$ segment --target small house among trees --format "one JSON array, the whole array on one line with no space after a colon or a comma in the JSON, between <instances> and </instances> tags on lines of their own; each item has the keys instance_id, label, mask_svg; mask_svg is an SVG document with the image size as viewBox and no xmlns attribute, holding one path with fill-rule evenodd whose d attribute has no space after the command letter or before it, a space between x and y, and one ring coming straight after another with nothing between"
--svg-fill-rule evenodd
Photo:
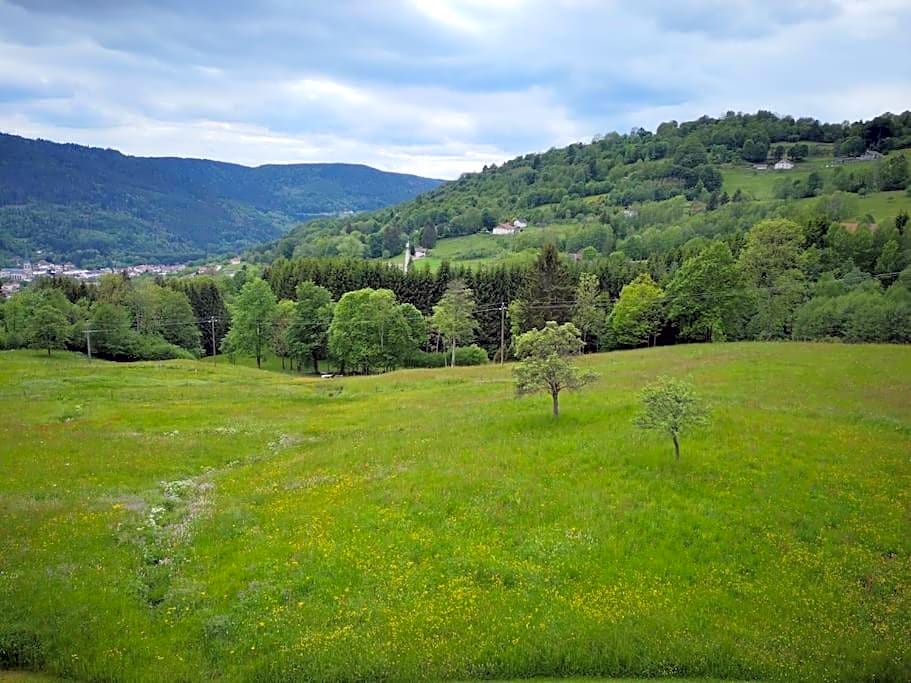
<instances>
[{"instance_id":1,"label":"small house among trees","mask_svg":"<svg viewBox=\"0 0 911 683\"><path fill-rule=\"evenodd\" d=\"M527 222L520 219L516 219L511 223L506 222L496 225L492 230L492 235L513 235L517 234L527 227Z\"/></svg>"}]
</instances>

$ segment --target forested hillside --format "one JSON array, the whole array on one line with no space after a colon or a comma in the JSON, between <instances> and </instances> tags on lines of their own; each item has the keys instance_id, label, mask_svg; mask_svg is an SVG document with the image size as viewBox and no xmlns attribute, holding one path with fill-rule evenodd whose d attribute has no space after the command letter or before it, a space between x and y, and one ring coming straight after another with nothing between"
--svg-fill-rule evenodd
<instances>
[{"instance_id":1,"label":"forested hillside","mask_svg":"<svg viewBox=\"0 0 911 683\"><path fill-rule=\"evenodd\" d=\"M113 150L54 143L0 134L0 259L33 258L37 249L54 259L89 264L123 263L140 260L168 262L200 258L208 254L231 253L278 237L300 221L318 214L370 210L406 200L437 185L439 181L408 175L389 173L361 165L341 164L268 165L255 168L200 159L130 157Z\"/></svg>"},{"instance_id":2,"label":"forested hillside","mask_svg":"<svg viewBox=\"0 0 911 683\"><path fill-rule=\"evenodd\" d=\"M661 126L655 136L641 131L518 160L463 178L394 208L349 218L311 222L260 255L269 261L261 271L244 269L200 294L179 279L168 282L188 299L110 274L96 287L77 287L65 280L39 282L0 307L0 347L42 346L53 329L53 345L88 351L85 329L108 335L96 339L95 352L116 360L213 352L211 323L218 322L214 345L232 356L255 355L258 365L270 353L296 365L327 360L361 373L438 362L442 341L452 336L436 319L439 304L450 287L471 289L470 317L462 342L477 343L477 361L513 356L513 338L550 321L575 323L589 351L697 341L793 339L908 343L911 339L911 243L907 151L910 113L861 124L831 125L760 114ZM379 244L380 255L395 253L407 235L422 242L428 235L446 245L463 240L505 240L519 250L515 259L478 259L403 270L381 260L360 258ZM496 238L485 231L486 222L518 215L532 223L522 234ZM791 157L794 167L781 171L753 169L742 156L759 157L757 138L770 159ZM356 335L338 332L336 349L327 339L334 320L337 330L378 331L350 354L340 346ZM572 181L561 201L538 205L542 191ZM521 192L512 180L522 173L534 178ZM392 318L398 319L398 347L388 335ZM469 225L462 217L477 213L482 221ZM183 328L195 328L198 333L185 338ZM587 187L603 190L580 198Z\"/></svg>"},{"instance_id":3,"label":"forested hillside","mask_svg":"<svg viewBox=\"0 0 911 683\"><path fill-rule=\"evenodd\" d=\"M441 239L487 232L500 221L522 218L535 227L568 221L598 232L590 239L577 239L567 248L576 251L590 245L605 256L613 249L614 241L638 235L648 241L648 229L679 229L693 218L697 235L701 223L746 227L737 220L747 203L751 213L769 215L796 208L811 198L835 196L828 204L834 219L863 220L868 211L855 201L882 192L905 191L909 178L907 157L894 151L911 147L911 112L884 114L869 121L835 124L759 111L755 114L728 114L718 119L705 116L692 122L665 122L653 133L640 128L623 135L616 133L538 154L530 154L460 177L408 202L368 214L308 222L259 253L266 261L278 256L350 256L387 257L402 252L406 239L429 248ZM796 166L789 171L755 170L753 164L774 162L787 159ZM643 259L651 253L631 245L626 254ZM542 240L533 234L523 238L538 246ZM870 223L895 216L874 216ZM604 229L610 230L610 239L603 239ZM729 204L741 207L731 212Z\"/></svg>"}]
</instances>

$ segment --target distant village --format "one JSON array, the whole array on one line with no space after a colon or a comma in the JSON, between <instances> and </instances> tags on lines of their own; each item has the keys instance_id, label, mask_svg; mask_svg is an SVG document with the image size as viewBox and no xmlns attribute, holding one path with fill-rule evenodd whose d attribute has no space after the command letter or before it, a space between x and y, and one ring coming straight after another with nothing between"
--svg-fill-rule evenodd
<instances>
[{"instance_id":1,"label":"distant village","mask_svg":"<svg viewBox=\"0 0 911 683\"><path fill-rule=\"evenodd\" d=\"M164 276L182 274L215 274L222 270L222 265L201 266L192 270L187 264L140 264L114 268L87 269L79 268L72 263L57 264L43 259L33 263L26 261L16 267L0 268L0 292L4 296L9 296L19 291L22 286L41 277L67 277L86 282L95 282L105 274L124 273L130 278L144 276ZM240 263L240 258L234 258L231 263Z\"/></svg>"}]
</instances>

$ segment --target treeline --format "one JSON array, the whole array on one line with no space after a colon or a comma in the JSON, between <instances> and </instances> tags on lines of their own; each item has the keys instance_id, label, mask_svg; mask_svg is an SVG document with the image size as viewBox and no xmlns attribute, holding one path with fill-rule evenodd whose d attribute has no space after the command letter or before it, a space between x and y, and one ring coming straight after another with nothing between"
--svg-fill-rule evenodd
<instances>
[{"instance_id":1,"label":"treeline","mask_svg":"<svg viewBox=\"0 0 911 683\"><path fill-rule=\"evenodd\" d=\"M131 279L124 274L110 274L102 277L98 284L85 284L69 278L44 278L0 304L0 348L36 347L48 350L65 349L88 353L90 344L93 356L122 361L198 357L206 349L217 348L227 332L229 320L225 297L226 288L230 294L230 283L208 277L162 280L145 278Z\"/></svg>"},{"instance_id":2,"label":"treeline","mask_svg":"<svg viewBox=\"0 0 911 683\"><path fill-rule=\"evenodd\" d=\"M742 233L735 229L710 237L670 231L640 234L617 243L636 257L620 250L572 263L561 257L553 245L546 245L534 265L504 265L476 268L444 265L435 273L423 269L405 273L384 263L354 259L280 259L264 270L264 277L280 298L291 298L298 284L309 281L326 288L336 300L345 292L363 288L386 289L427 315L452 281L461 281L472 290L477 307L476 341L494 357L500 347L501 306L507 307L507 335L540 326L547 320L572 321L582 300L594 302L576 323L585 333L589 349L608 349L654 342L667 343L728 339L781 339L794 337L795 316L802 305L822 295L814 283L836 280L849 292L858 286L881 296L911 262L911 243L907 214L901 212L892 225L846 225L818 213L801 224L782 218L762 219ZM901 341L903 332L894 336L884 333L866 337L868 341ZM852 335L826 335L854 340Z\"/></svg>"},{"instance_id":3,"label":"treeline","mask_svg":"<svg viewBox=\"0 0 911 683\"><path fill-rule=\"evenodd\" d=\"M350 218L315 220L297 227L283 239L256 252L265 262L278 257L314 256L385 257L401 253L406 240L431 248L439 238L471 234L491 228L501 221L521 217L538 224L560 219L596 217L603 223L615 223L622 207L635 203L663 201L677 196L703 202L710 209L739 197L727 197L722 190L721 164L774 160L786 156L798 162L821 150L806 143L831 143L835 154L857 155L868 149L883 152L911 147L911 112L884 114L869 121L829 124L810 118L781 117L762 111L755 114L728 114L720 118L704 117L687 123L665 122L652 132L639 128L623 135L617 133L537 154L529 154L464 176L403 204ZM842 170L836 189L867 188L903 189L908 183L893 172L873 170L876 182L866 177L870 172ZM822 185L782 190L788 196L811 196L821 190ZM850 177L864 175L864 180L850 181Z\"/></svg>"},{"instance_id":4,"label":"treeline","mask_svg":"<svg viewBox=\"0 0 911 683\"><path fill-rule=\"evenodd\" d=\"M423 269L407 273L381 262L352 259L280 259L264 270L262 279L241 272L232 279L194 278L157 281L110 275L92 287L65 279L43 280L0 306L3 347L32 346L86 350L89 335L96 354L115 359L186 357L217 349L230 355L278 356L291 367L319 369L319 361L328 359L344 371L371 372L403 366L435 366L453 363L475 363L510 356L514 337L552 321L575 324L588 351L701 341L799 339L905 343L911 340L911 233L908 215L901 212L892 225L844 225L819 214L802 225L784 218L761 219L744 234L732 233L713 239L698 236L667 252L654 251L648 259L632 259L622 251L572 263L551 244L544 245L533 264L475 268L442 266L436 273Z\"/></svg>"}]
</instances>

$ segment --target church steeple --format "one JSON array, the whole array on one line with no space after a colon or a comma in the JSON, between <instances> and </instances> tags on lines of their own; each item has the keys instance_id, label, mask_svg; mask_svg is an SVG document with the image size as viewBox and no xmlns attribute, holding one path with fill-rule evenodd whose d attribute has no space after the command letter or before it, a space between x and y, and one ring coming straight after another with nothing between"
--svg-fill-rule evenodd
<instances>
[{"instance_id":1,"label":"church steeple","mask_svg":"<svg viewBox=\"0 0 911 683\"><path fill-rule=\"evenodd\" d=\"M409 271L410 266L412 259L411 254L410 239L406 241L403 270L407 274Z\"/></svg>"}]
</instances>

